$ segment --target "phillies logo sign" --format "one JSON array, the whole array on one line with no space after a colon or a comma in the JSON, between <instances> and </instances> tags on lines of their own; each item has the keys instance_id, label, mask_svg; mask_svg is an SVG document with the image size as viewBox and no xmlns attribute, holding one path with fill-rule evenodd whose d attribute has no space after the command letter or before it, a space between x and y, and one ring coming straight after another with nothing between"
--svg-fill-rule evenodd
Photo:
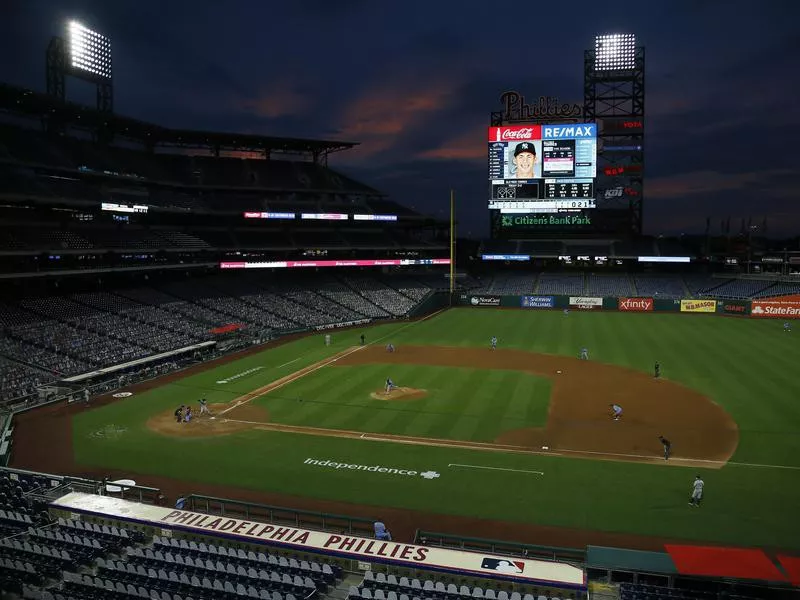
<instances>
[{"instance_id":1,"label":"phillies logo sign","mask_svg":"<svg viewBox=\"0 0 800 600\"><path fill-rule=\"evenodd\" d=\"M648 312L653 311L654 306L654 302L653 298L630 298L622 297L618 299L618 311L637 312Z\"/></svg>"}]
</instances>

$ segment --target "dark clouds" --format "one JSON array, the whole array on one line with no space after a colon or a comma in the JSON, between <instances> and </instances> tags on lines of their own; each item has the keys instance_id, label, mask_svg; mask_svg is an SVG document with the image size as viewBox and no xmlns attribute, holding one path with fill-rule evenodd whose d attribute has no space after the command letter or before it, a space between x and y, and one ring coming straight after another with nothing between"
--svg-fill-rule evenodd
<instances>
[{"instance_id":1,"label":"dark clouds","mask_svg":"<svg viewBox=\"0 0 800 600\"><path fill-rule=\"evenodd\" d=\"M446 209L450 187L457 191L462 232L487 233L485 128L503 90L517 89L527 96L557 95L566 101L582 103L583 53L598 32L634 31L647 51L646 229L653 233L702 230L706 218L773 215L776 227L800 227L800 212L794 207L800 191L794 172L800 158L796 69L800 61L800 39L795 30L800 4L789 0L764 2L676 0L604 3L578 1L537 5L522 16L490 2L410 0L400 3L361 1L300 0L284 3L244 0L222 3L205 0L186 1L14 0L4 3L4 18L0 23L0 50L16 59L1 64L0 79L38 89L44 88L43 49L67 18L74 16L113 38L116 108L121 113L171 126L352 140L363 143L355 150L333 156L331 166L365 179L407 205L435 215ZM93 102L92 89L69 81L69 98Z\"/></svg>"}]
</instances>

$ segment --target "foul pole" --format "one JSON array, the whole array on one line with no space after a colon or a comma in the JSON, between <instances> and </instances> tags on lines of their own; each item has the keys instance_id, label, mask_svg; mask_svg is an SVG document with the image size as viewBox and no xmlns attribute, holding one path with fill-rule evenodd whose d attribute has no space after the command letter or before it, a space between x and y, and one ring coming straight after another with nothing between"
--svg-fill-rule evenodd
<instances>
[{"instance_id":1,"label":"foul pole","mask_svg":"<svg viewBox=\"0 0 800 600\"><path fill-rule=\"evenodd\" d=\"M455 207L454 190L451 189L450 194L450 290L451 304L452 302L452 297L455 290L455 212L454 205Z\"/></svg>"}]
</instances>

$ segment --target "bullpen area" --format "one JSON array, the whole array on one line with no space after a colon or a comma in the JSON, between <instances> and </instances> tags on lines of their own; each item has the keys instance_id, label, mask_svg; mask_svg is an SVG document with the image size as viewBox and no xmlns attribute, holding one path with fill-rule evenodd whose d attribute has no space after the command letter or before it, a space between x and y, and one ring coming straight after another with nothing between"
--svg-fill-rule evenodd
<instances>
[{"instance_id":1,"label":"bullpen area","mask_svg":"<svg viewBox=\"0 0 800 600\"><path fill-rule=\"evenodd\" d=\"M32 411L17 416L12 466L77 475L123 477L164 489L173 496L196 492L251 501L369 517L382 517L400 539L422 529L559 546L612 545L653 550L668 540L800 549L800 523L793 514L800 502L800 385L795 369L800 355L795 333L784 331L780 322L681 314L539 311L457 308L417 321L400 321L370 328L331 331L332 345L325 346L324 333L240 354L125 390L122 396ZM687 505L696 474L705 480L705 496L699 509ZM174 411L183 405L192 407L192 420L178 421ZM668 461L659 435L672 442ZM201 398L207 399L210 414L199 414ZM612 404L623 407L620 419L612 418Z\"/></svg>"}]
</instances>

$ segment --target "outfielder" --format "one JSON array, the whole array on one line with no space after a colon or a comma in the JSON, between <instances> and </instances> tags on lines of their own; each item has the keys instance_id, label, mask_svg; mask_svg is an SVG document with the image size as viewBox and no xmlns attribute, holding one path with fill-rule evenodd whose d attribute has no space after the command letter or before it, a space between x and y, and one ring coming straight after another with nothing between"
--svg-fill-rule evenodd
<instances>
[{"instance_id":1,"label":"outfielder","mask_svg":"<svg viewBox=\"0 0 800 600\"><path fill-rule=\"evenodd\" d=\"M385 394L389 394L392 390L396 388L391 379L392 378L388 378L386 379L385 390Z\"/></svg>"},{"instance_id":2,"label":"outfielder","mask_svg":"<svg viewBox=\"0 0 800 600\"><path fill-rule=\"evenodd\" d=\"M783 330L786 332L791 332L791 326L789 322L784 322L783 326Z\"/></svg>"},{"instance_id":3,"label":"outfielder","mask_svg":"<svg viewBox=\"0 0 800 600\"><path fill-rule=\"evenodd\" d=\"M611 404L610 406L612 409L612 416L613 420L618 421L619 421L623 413L623 410L621 406L617 404Z\"/></svg>"},{"instance_id":4,"label":"outfielder","mask_svg":"<svg viewBox=\"0 0 800 600\"><path fill-rule=\"evenodd\" d=\"M324 337L325 346L328 347L331 345L331 338L330 334L326 334Z\"/></svg>"},{"instance_id":5,"label":"outfielder","mask_svg":"<svg viewBox=\"0 0 800 600\"><path fill-rule=\"evenodd\" d=\"M693 489L691 499L689 503L690 506L699 507L703 496L704 488L704 482L698 474L694 481L693 485Z\"/></svg>"}]
</instances>

